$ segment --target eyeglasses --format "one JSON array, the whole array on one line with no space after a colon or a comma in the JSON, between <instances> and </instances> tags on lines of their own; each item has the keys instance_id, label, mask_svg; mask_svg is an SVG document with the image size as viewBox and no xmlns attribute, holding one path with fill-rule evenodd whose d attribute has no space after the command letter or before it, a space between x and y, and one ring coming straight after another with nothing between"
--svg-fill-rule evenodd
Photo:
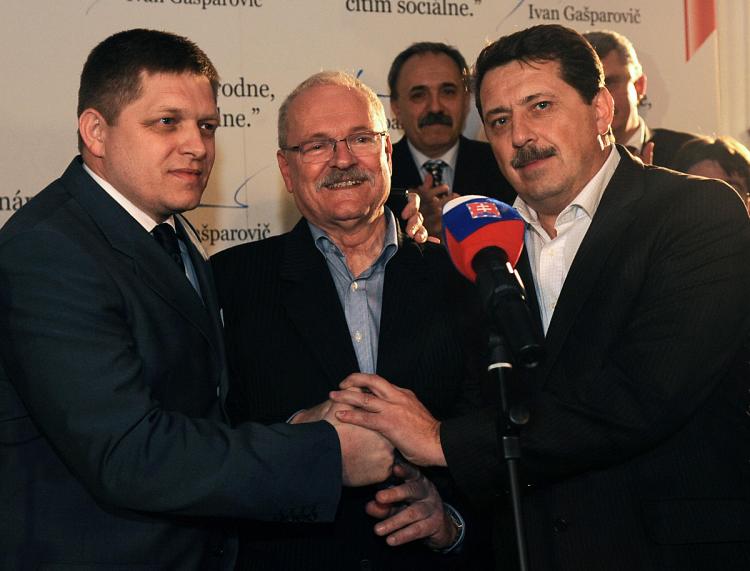
<instances>
[{"instance_id":1,"label":"eyeglasses","mask_svg":"<svg viewBox=\"0 0 750 571\"><path fill-rule=\"evenodd\" d=\"M302 162L307 163L318 163L327 162L334 156L337 143L345 142L350 153L356 157L373 156L382 150L381 141L388 132L372 132L368 131L351 134L341 139L317 139L303 142L294 146L282 147L281 150L299 152Z\"/></svg>"}]
</instances>

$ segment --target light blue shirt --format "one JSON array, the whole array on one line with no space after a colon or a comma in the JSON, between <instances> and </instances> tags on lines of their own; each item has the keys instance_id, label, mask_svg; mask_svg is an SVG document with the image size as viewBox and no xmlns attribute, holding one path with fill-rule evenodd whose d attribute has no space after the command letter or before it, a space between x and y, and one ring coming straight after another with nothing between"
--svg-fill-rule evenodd
<instances>
[{"instance_id":1,"label":"light blue shirt","mask_svg":"<svg viewBox=\"0 0 750 571\"><path fill-rule=\"evenodd\" d=\"M385 215L386 227L383 248L375 262L358 276L353 276L347 266L345 256L323 230L308 221L309 226L317 249L323 254L334 282L343 309L361 373L376 373L379 331L385 272L385 268L388 262L395 254L398 248L397 231L394 216L386 206Z\"/></svg>"}]
</instances>

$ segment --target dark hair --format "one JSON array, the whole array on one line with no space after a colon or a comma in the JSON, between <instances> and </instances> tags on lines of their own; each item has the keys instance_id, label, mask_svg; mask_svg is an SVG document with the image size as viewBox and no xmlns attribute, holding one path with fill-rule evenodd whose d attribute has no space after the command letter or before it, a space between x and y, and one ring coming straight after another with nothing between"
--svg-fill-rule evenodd
<instances>
[{"instance_id":1,"label":"dark hair","mask_svg":"<svg viewBox=\"0 0 750 571\"><path fill-rule=\"evenodd\" d=\"M604 76L601 62L595 51L582 35L574 30L558 25L537 25L501 38L484 48L478 57L475 68L475 96L477 108L482 118L482 111L480 97L480 89L482 81L487 72L511 62L518 61L527 64L555 61L560 64L561 78L578 92L586 103L590 104L595 96L604 86Z\"/></svg>"},{"instance_id":2,"label":"dark hair","mask_svg":"<svg viewBox=\"0 0 750 571\"><path fill-rule=\"evenodd\" d=\"M615 51L618 55L623 65L632 66L634 74L634 79L638 79L643 73L642 66L638 59L637 54L633 45L629 39L623 35L611 30L596 30L583 33L584 38L589 42L597 53L600 59L606 58L610 52Z\"/></svg>"},{"instance_id":3,"label":"dark hair","mask_svg":"<svg viewBox=\"0 0 750 571\"><path fill-rule=\"evenodd\" d=\"M719 138L707 137L698 137L687 142L681 147L675 157L673 164L674 169L682 172L686 172L697 163L706 160L716 161L727 174L739 176L745 180L747 188L750 188L750 153L749 149L732 137L724 136Z\"/></svg>"},{"instance_id":4,"label":"dark hair","mask_svg":"<svg viewBox=\"0 0 750 571\"><path fill-rule=\"evenodd\" d=\"M464 57L455 47L439 42L419 42L411 45L396 56L391 65L388 75L388 83L391 99L398 99L397 87L396 87L401 70L406 61L413 56L427 53L440 54L444 54L451 58L455 63L463 80L465 89L470 91L470 72Z\"/></svg>"},{"instance_id":5,"label":"dark hair","mask_svg":"<svg viewBox=\"0 0 750 571\"><path fill-rule=\"evenodd\" d=\"M108 123L115 124L123 107L136 100L141 94L141 72L158 73L191 73L204 76L210 81L215 97L218 93L219 79L216 69L206 54L194 43L187 38L166 32L144 29L131 29L110 36L97 45L90 53L81 72L77 111L79 116L85 109L93 108L100 112ZM83 147L79 135L79 150Z\"/></svg>"}]
</instances>

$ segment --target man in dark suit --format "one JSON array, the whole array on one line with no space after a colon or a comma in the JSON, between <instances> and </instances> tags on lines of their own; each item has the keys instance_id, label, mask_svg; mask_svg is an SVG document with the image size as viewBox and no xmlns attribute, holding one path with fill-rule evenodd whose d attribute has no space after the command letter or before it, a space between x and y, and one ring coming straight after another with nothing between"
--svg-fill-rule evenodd
<instances>
[{"instance_id":1,"label":"man in dark suit","mask_svg":"<svg viewBox=\"0 0 750 571\"><path fill-rule=\"evenodd\" d=\"M602 63L579 33L560 26L537 26L502 38L484 49L476 63L478 109L500 167L519 193L516 205L526 221L526 251L519 266L545 339L546 357L513 386L531 413L520 434L524 516L531 567L534 571L596 569L631 571L741 570L750 568L750 423L750 380L745 343L750 329L750 226L739 196L725 183L691 177L644 164L607 140L614 104L603 83ZM488 499L507 485L492 411L437 423L412 396L378 378L357 374L341 385L371 389L367 396L346 389L333 394L333 400L364 408L360 411L341 411L338 418L382 431L407 459L421 465L446 465L464 490ZM497 548L508 556L513 544L507 510L498 508Z\"/></svg>"},{"instance_id":2,"label":"man in dark suit","mask_svg":"<svg viewBox=\"0 0 750 571\"><path fill-rule=\"evenodd\" d=\"M79 569L194 569L231 568L237 548L215 516L284 521L330 521L336 512L341 486L380 482L391 473L392 453L381 437L370 432L349 433L324 421L301 426L244 424L232 430L225 421L224 400L228 387L220 318L210 267L192 228L179 213L197 207L213 164L218 76L210 60L195 44L180 36L148 30L131 30L108 37L91 52L81 75L78 122L81 156L72 161L65 173L15 214L0 232L0 507L0 568L5 570L73 567Z\"/></svg>"},{"instance_id":3,"label":"man in dark suit","mask_svg":"<svg viewBox=\"0 0 750 571\"><path fill-rule=\"evenodd\" d=\"M233 421L280 422L293 416L292 422L310 421L329 406L328 395L351 372L361 371L380 374L416 392L438 419L458 413L462 406L476 405L475 385L480 373L476 349L476 330L470 284L453 271L443 247L433 244L419 245L402 237L392 213L383 206L389 190L391 148L383 105L369 88L346 73L322 72L309 77L292 92L280 108L278 162L287 187L303 217L291 232L260 242L243 244L212 257L224 317L231 385L227 406ZM449 548L462 539L452 507L445 510L433 486L414 468L397 467L394 482L407 482L389 489L361 488L344 490L336 522L325 526L249 523L240 531L240 569L385 569L392 570L473 568L464 556L472 555L470 546L462 556L439 554L419 544L396 546L420 538L435 550ZM394 501L410 503L395 526L372 533L376 520L369 516L383 517ZM470 541L481 534L481 529L471 528ZM434 476L447 478L444 469ZM378 504L370 502L377 491Z\"/></svg>"},{"instance_id":4,"label":"man in dark suit","mask_svg":"<svg viewBox=\"0 0 750 571\"><path fill-rule=\"evenodd\" d=\"M647 163L674 169L674 157L683 144L695 138L694 134L666 129L650 129L639 113L639 107L650 104L646 103L647 79L633 45L628 38L616 32L607 30L587 31L584 36L594 48L602 62L605 76L605 84L614 99L615 109L612 127L616 143L626 146L633 155L640 157Z\"/></svg>"},{"instance_id":5,"label":"man in dark suit","mask_svg":"<svg viewBox=\"0 0 750 571\"><path fill-rule=\"evenodd\" d=\"M490 147L487 143L468 139L461 134L463 130L470 103L470 76L468 67L461 53L455 47L435 42L414 43L395 57L388 74L391 108L404 132L402 139L393 145L393 164L392 187L399 189L410 189L419 193L426 226L431 235L440 236L442 228L441 217L442 205L459 194L478 194L492 197L510 203L515 198L515 192L499 171ZM388 205L397 212L400 206L399 197L395 192Z\"/></svg>"}]
</instances>

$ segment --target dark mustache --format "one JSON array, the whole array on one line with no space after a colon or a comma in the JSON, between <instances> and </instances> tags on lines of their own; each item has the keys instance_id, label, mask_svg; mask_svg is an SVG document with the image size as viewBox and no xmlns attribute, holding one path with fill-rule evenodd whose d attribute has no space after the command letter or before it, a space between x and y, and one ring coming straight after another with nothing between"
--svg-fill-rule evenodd
<instances>
[{"instance_id":1,"label":"dark mustache","mask_svg":"<svg viewBox=\"0 0 750 571\"><path fill-rule=\"evenodd\" d=\"M452 126L453 122L451 117L441 112L429 112L418 121L418 127L422 127L432 125L441 125Z\"/></svg>"},{"instance_id":2,"label":"dark mustache","mask_svg":"<svg viewBox=\"0 0 750 571\"><path fill-rule=\"evenodd\" d=\"M347 169L339 169L331 170L318 185L318 191L322 188L343 182L354 181L360 183L368 181L374 184L374 178L369 172L358 166L353 166Z\"/></svg>"},{"instance_id":3,"label":"dark mustache","mask_svg":"<svg viewBox=\"0 0 750 571\"><path fill-rule=\"evenodd\" d=\"M545 148L544 149L532 146L521 147L517 152L515 156L510 163L513 168L518 169L537 160L544 159L556 155L555 149L551 147Z\"/></svg>"}]
</instances>

